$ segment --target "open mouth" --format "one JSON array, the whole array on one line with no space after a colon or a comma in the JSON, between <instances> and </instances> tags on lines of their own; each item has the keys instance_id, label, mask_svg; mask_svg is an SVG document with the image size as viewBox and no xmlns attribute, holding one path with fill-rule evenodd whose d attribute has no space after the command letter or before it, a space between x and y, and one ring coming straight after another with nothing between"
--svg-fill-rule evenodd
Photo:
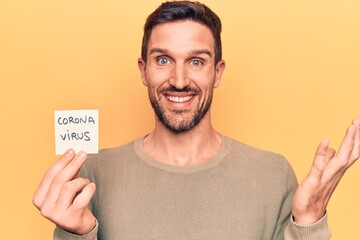
<instances>
[{"instance_id":1,"label":"open mouth","mask_svg":"<svg viewBox=\"0 0 360 240\"><path fill-rule=\"evenodd\" d=\"M170 101L176 103L182 103L190 101L194 96L193 95L187 96L178 96L166 95L166 98Z\"/></svg>"}]
</instances>

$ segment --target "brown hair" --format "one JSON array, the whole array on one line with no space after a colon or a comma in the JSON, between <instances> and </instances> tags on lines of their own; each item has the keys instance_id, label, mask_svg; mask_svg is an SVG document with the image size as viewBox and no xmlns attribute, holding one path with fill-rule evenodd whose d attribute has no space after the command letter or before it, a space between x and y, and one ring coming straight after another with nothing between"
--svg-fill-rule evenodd
<instances>
[{"instance_id":1,"label":"brown hair","mask_svg":"<svg viewBox=\"0 0 360 240\"><path fill-rule=\"evenodd\" d=\"M221 33L221 22L219 17L209 8L205 5L201 3L197 2L185 1L174 1L170 2L165 2L160 5L154 12L149 15L146 21L144 28L144 33L142 42L141 57L146 63L147 57L148 44L151 36L152 30L157 24L172 22L182 20L191 20L199 23L204 25L209 28L212 33L214 40L215 64L219 62L222 58Z\"/></svg>"}]
</instances>

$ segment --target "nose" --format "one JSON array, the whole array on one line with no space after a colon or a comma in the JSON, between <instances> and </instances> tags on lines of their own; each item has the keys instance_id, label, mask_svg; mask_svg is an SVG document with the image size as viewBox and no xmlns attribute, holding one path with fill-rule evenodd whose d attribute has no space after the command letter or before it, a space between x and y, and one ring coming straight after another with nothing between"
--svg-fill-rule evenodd
<instances>
[{"instance_id":1,"label":"nose","mask_svg":"<svg viewBox=\"0 0 360 240\"><path fill-rule=\"evenodd\" d=\"M172 75L169 82L171 85L178 89L182 89L186 87L190 84L190 81L187 75L187 71L184 65L179 63L177 64L176 64L172 70Z\"/></svg>"}]
</instances>

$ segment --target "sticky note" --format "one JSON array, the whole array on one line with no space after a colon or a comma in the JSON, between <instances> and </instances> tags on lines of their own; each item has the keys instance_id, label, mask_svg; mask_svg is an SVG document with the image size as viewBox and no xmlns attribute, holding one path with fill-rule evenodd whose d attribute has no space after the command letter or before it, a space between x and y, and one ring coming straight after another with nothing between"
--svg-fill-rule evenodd
<instances>
[{"instance_id":1,"label":"sticky note","mask_svg":"<svg viewBox=\"0 0 360 240\"><path fill-rule=\"evenodd\" d=\"M56 154L59 155L63 154L67 149L71 148L75 150L76 152L83 151L89 154L98 153L98 127L99 125L98 110L58 110L54 112L55 128L55 138Z\"/></svg>"}]
</instances>

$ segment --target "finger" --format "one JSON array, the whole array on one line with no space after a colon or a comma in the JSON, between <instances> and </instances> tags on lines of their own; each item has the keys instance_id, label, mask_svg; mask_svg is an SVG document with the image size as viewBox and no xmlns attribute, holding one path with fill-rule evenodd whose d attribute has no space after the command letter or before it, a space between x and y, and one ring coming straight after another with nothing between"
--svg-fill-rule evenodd
<instances>
[{"instance_id":1,"label":"finger","mask_svg":"<svg viewBox=\"0 0 360 240\"><path fill-rule=\"evenodd\" d=\"M323 140L319 145L316 151L316 152L310 174L318 179L320 179L324 170L325 167L328 160L328 151L329 141L327 140Z\"/></svg>"},{"instance_id":2,"label":"finger","mask_svg":"<svg viewBox=\"0 0 360 240\"><path fill-rule=\"evenodd\" d=\"M354 139L354 145L353 150L351 154L351 164L357 159L360 157L360 120L359 118L355 118L353 122L354 127L355 125L356 131Z\"/></svg>"},{"instance_id":3,"label":"finger","mask_svg":"<svg viewBox=\"0 0 360 240\"><path fill-rule=\"evenodd\" d=\"M73 202L76 195L80 193L90 182L88 179L78 178L74 179L74 180L66 182L63 186L61 190L61 192L58 199L56 203L60 209L67 210L69 207Z\"/></svg>"},{"instance_id":4,"label":"finger","mask_svg":"<svg viewBox=\"0 0 360 240\"><path fill-rule=\"evenodd\" d=\"M88 183L83 189L75 198L73 202L72 208L75 210L83 210L87 208L90 202L92 197L94 194L96 190L96 186L95 183Z\"/></svg>"},{"instance_id":5,"label":"finger","mask_svg":"<svg viewBox=\"0 0 360 240\"><path fill-rule=\"evenodd\" d=\"M339 160L343 162L343 164L346 164L347 163L351 153L352 153L354 147L355 141L355 137L357 130L357 128L353 125L351 125L347 130L347 131L343 140L340 146L337 156Z\"/></svg>"},{"instance_id":6,"label":"finger","mask_svg":"<svg viewBox=\"0 0 360 240\"><path fill-rule=\"evenodd\" d=\"M333 148L328 148L326 154L326 163L327 165L334 156L335 156L336 152Z\"/></svg>"},{"instance_id":7,"label":"finger","mask_svg":"<svg viewBox=\"0 0 360 240\"><path fill-rule=\"evenodd\" d=\"M353 121L353 125L358 126L360 125L360 118L355 118Z\"/></svg>"},{"instance_id":8,"label":"finger","mask_svg":"<svg viewBox=\"0 0 360 240\"><path fill-rule=\"evenodd\" d=\"M68 165L59 172L55 177L52 182L48 192L45 198L45 201L51 202L55 203L57 200L59 196L61 190L63 186L66 182L71 181L78 172L84 163L86 159L86 153L84 152L79 152Z\"/></svg>"},{"instance_id":9,"label":"finger","mask_svg":"<svg viewBox=\"0 0 360 240\"><path fill-rule=\"evenodd\" d=\"M33 203L38 209L42 204L42 203L48 192L50 186L53 181L54 177L63 169L66 167L73 158L75 154L74 150L70 149L68 149L59 159L53 166L48 169L35 193L33 199Z\"/></svg>"}]
</instances>

